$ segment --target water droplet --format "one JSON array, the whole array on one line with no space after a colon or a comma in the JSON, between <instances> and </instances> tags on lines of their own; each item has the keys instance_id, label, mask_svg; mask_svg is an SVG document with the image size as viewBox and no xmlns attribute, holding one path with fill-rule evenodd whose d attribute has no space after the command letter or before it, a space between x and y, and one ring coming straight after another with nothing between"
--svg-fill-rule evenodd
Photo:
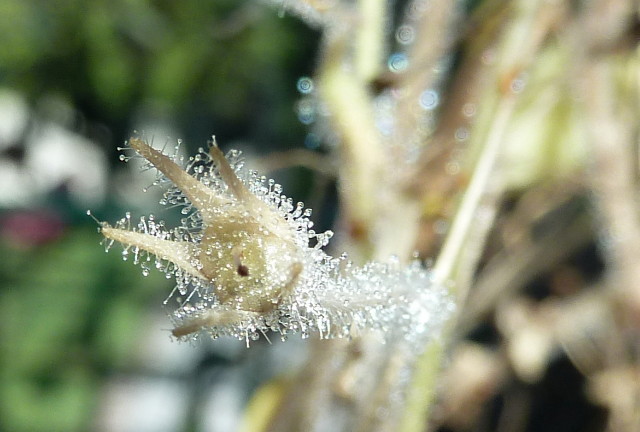
<instances>
[{"instance_id":1,"label":"water droplet","mask_svg":"<svg viewBox=\"0 0 640 432\"><path fill-rule=\"evenodd\" d=\"M409 63L408 58L404 53L394 53L389 57L388 62L388 67L391 72L398 73L403 72L407 68Z\"/></svg>"},{"instance_id":2,"label":"water droplet","mask_svg":"<svg viewBox=\"0 0 640 432\"><path fill-rule=\"evenodd\" d=\"M469 117L473 117L476 113L477 109L475 104L471 103L467 103L463 105L462 112L464 116Z\"/></svg>"},{"instance_id":3,"label":"water droplet","mask_svg":"<svg viewBox=\"0 0 640 432\"><path fill-rule=\"evenodd\" d=\"M438 106L439 102L439 93L434 90L426 90L420 95L419 102L421 107L426 110L433 110Z\"/></svg>"},{"instance_id":4,"label":"water droplet","mask_svg":"<svg viewBox=\"0 0 640 432\"><path fill-rule=\"evenodd\" d=\"M449 226L448 222L444 219L439 219L433 224L433 228L436 233L440 235L444 235L447 231Z\"/></svg>"},{"instance_id":5,"label":"water droplet","mask_svg":"<svg viewBox=\"0 0 640 432\"><path fill-rule=\"evenodd\" d=\"M307 125L312 123L315 121L316 113L316 109L315 102L310 98L305 98L296 103L296 111L300 122Z\"/></svg>"},{"instance_id":6,"label":"water droplet","mask_svg":"<svg viewBox=\"0 0 640 432\"><path fill-rule=\"evenodd\" d=\"M320 140L319 138L316 134L310 133L305 137L304 144L304 146L309 149L311 150L315 150L319 148L320 146Z\"/></svg>"},{"instance_id":7,"label":"water droplet","mask_svg":"<svg viewBox=\"0 0 640 432\"><path fill-rule=\"evenodd\" d=\"M405 45L409 44L413 42L415 38L415 30L412 26L408 25L402 25L397 29L395 37L398 43Z\"/></svg>"},{"instance_id":8,"label":"water droplet","mask_svg":"<svg viewBox=\"0 0 640 432\"><path fill-rule=\"evenodd\" d=\"M461 127L455 131L455 135L454 135L456 140L461 142L467 140L469 136L469 132L467 128Z\"/></svg>"},{"instance_id":9,"label":"water droplet","mask_svg":"<svg viewBox=\"0 0 640 432\"><path fill-rule=\"evenodd\" d=\"M457 175L460 171L460 166L458 162L448 162L445 167L445 171L450 175Z\"/></svg>"},{"instance_id":10,"label":"water droplet","mask_svg":"<svg viewBox=\"0 0 640 432\"><path fill-rule=\"evenodd\" d=\"M311 93L314 89L314 84L312 79L308 77L305 76L298 79L296 86L298 91L303 94L307 94Z\"/></svg>"},{"instance_id":11,"label":"water droplet","mask_svg":"<svg viewBox=\"0 0 640 432\"><path fill-rule=\"evenodd\" d=\"M515 93L521 92L524 88L526 83L524 77L520 77L515 79L511 82L511 90Z\"/></svg>"}]
</instances>

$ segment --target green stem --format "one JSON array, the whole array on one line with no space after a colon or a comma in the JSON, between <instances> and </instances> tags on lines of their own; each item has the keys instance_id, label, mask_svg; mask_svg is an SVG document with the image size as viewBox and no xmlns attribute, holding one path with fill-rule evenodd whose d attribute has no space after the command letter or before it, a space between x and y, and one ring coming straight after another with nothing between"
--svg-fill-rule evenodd
<instances>
[{"instance_id":1,"label":"green stem","mask_svg":"<svg viewBox=\"0 0 640 432\"><path fill-rule=\"evenodd\" d=\"M478 208L494 171L495 163L499 155L501 146L507 125L514 107L515 99L512 95L508 95L500 102L481 155L477 163L470 183L465 193L441 252L433 269L435 283L446 283L454 278L455 267L476 216Z\"/></svg>"}]
</instances>

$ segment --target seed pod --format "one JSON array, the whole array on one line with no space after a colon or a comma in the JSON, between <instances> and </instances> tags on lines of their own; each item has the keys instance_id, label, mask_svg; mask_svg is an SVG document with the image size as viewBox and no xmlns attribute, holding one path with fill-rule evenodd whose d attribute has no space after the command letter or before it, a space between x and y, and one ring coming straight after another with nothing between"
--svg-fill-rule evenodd
<instances>
[{"instance_id":1,"label":"seed pod","mask_svg":"<svg viewBox=\"0 0 640 432\"><path fill-rule=\"evenodd\" d=\"M183 206L184 217L180 226L168 229L152 216L144 217L132 228L129 214L113 227L104 222L100 223L108 250L116 240L124 246L123 258L131 257L148 273L151 260L155 255L155 267L176 280L176 287L165 303L175 298L179 304L171 316L175 326L172 334L179 339L189 339L204 333L216 338L225 335L252 340L269 331L279 331L283 337L290 333L301 333L304 338L314 331L322 337L346 337L363 328L373 328L410 337L435 333L450 313L452 305L445 288L432 285L429 272L418 263L403 269L397 264L371 263L363 267L355 267L343 257L333 259L322 250L332 236L332 232L318 233L312 230L311 211L285 197L280 186L244 169L239 152L232 151L225 157L213 140L208 152L202 149L182 168L177 157L170 157L153 148L141 138L131 138L125 150L133 150L161 173L153 184L171 184L160 203Z\"/></svg>"}]
</instances>

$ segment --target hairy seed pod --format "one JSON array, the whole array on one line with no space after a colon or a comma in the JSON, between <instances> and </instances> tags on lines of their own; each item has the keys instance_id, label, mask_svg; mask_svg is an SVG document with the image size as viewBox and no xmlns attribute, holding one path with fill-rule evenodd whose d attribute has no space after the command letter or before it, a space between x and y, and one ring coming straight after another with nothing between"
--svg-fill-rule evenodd
<instances>
[{"instance_id":1,"label":"hairy seed pod","mask_svg":"<svg viewBox=\"0 0 640 432\"><path fill-rule=\"evenodd\" d=\"M115 241L124 245L123 258L131 257L148 273L153 257L157 268L176 280L176 287L165 303L174 297L178 305L171 316L175 326L172 334L179 339L189 339L203 333L215 338L226 335L252 340L269 331L279 331L283 337L290 333L301 333L304 338L313 331L321 337L348 337L364 328L378 329L412 338L435 334L451 312L453 305L444 288L431 283L430 273L417 262L404 269L397 264L370 263L362 267L355 267L343 257L333 259L322 250L332 236L332 232L316 233L309 218L311 211L285 197L280 186L244 169L239 152L231 151L226 157L213 141L208 151L202 150L183 167L178 156L170 157L151 147L144 139L133 137L124 150L133 151L160 172L154 184L169 185L161 204L182 206L183 219L180 226L168 229L152 216L144 217L133 227L129 214L113 226L101 221L100 226L108 250Z\"/></svg>"}]
</instances>

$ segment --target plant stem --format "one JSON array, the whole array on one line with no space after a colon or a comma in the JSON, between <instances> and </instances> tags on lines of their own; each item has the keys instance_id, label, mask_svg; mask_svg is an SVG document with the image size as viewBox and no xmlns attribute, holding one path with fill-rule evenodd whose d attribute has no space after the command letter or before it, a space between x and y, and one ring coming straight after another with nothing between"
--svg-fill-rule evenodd
<instances>
[{"instance_id":1,"label":"plant stem","mask_svg":"<svg viewBox=\"0 0 640 432\"><path fill-rule=\"evenodd\" d=\"M500 101L482 153L477 163L470 183L462 199L460 206L433 270L435 283L446 283L453 279L456 265L477 213L478 208L494 171L495 164L500 152L500 144L502 143L505 131L514 108L515 99L512 95L508 95Z\"/></svg>"}]
</instances>

